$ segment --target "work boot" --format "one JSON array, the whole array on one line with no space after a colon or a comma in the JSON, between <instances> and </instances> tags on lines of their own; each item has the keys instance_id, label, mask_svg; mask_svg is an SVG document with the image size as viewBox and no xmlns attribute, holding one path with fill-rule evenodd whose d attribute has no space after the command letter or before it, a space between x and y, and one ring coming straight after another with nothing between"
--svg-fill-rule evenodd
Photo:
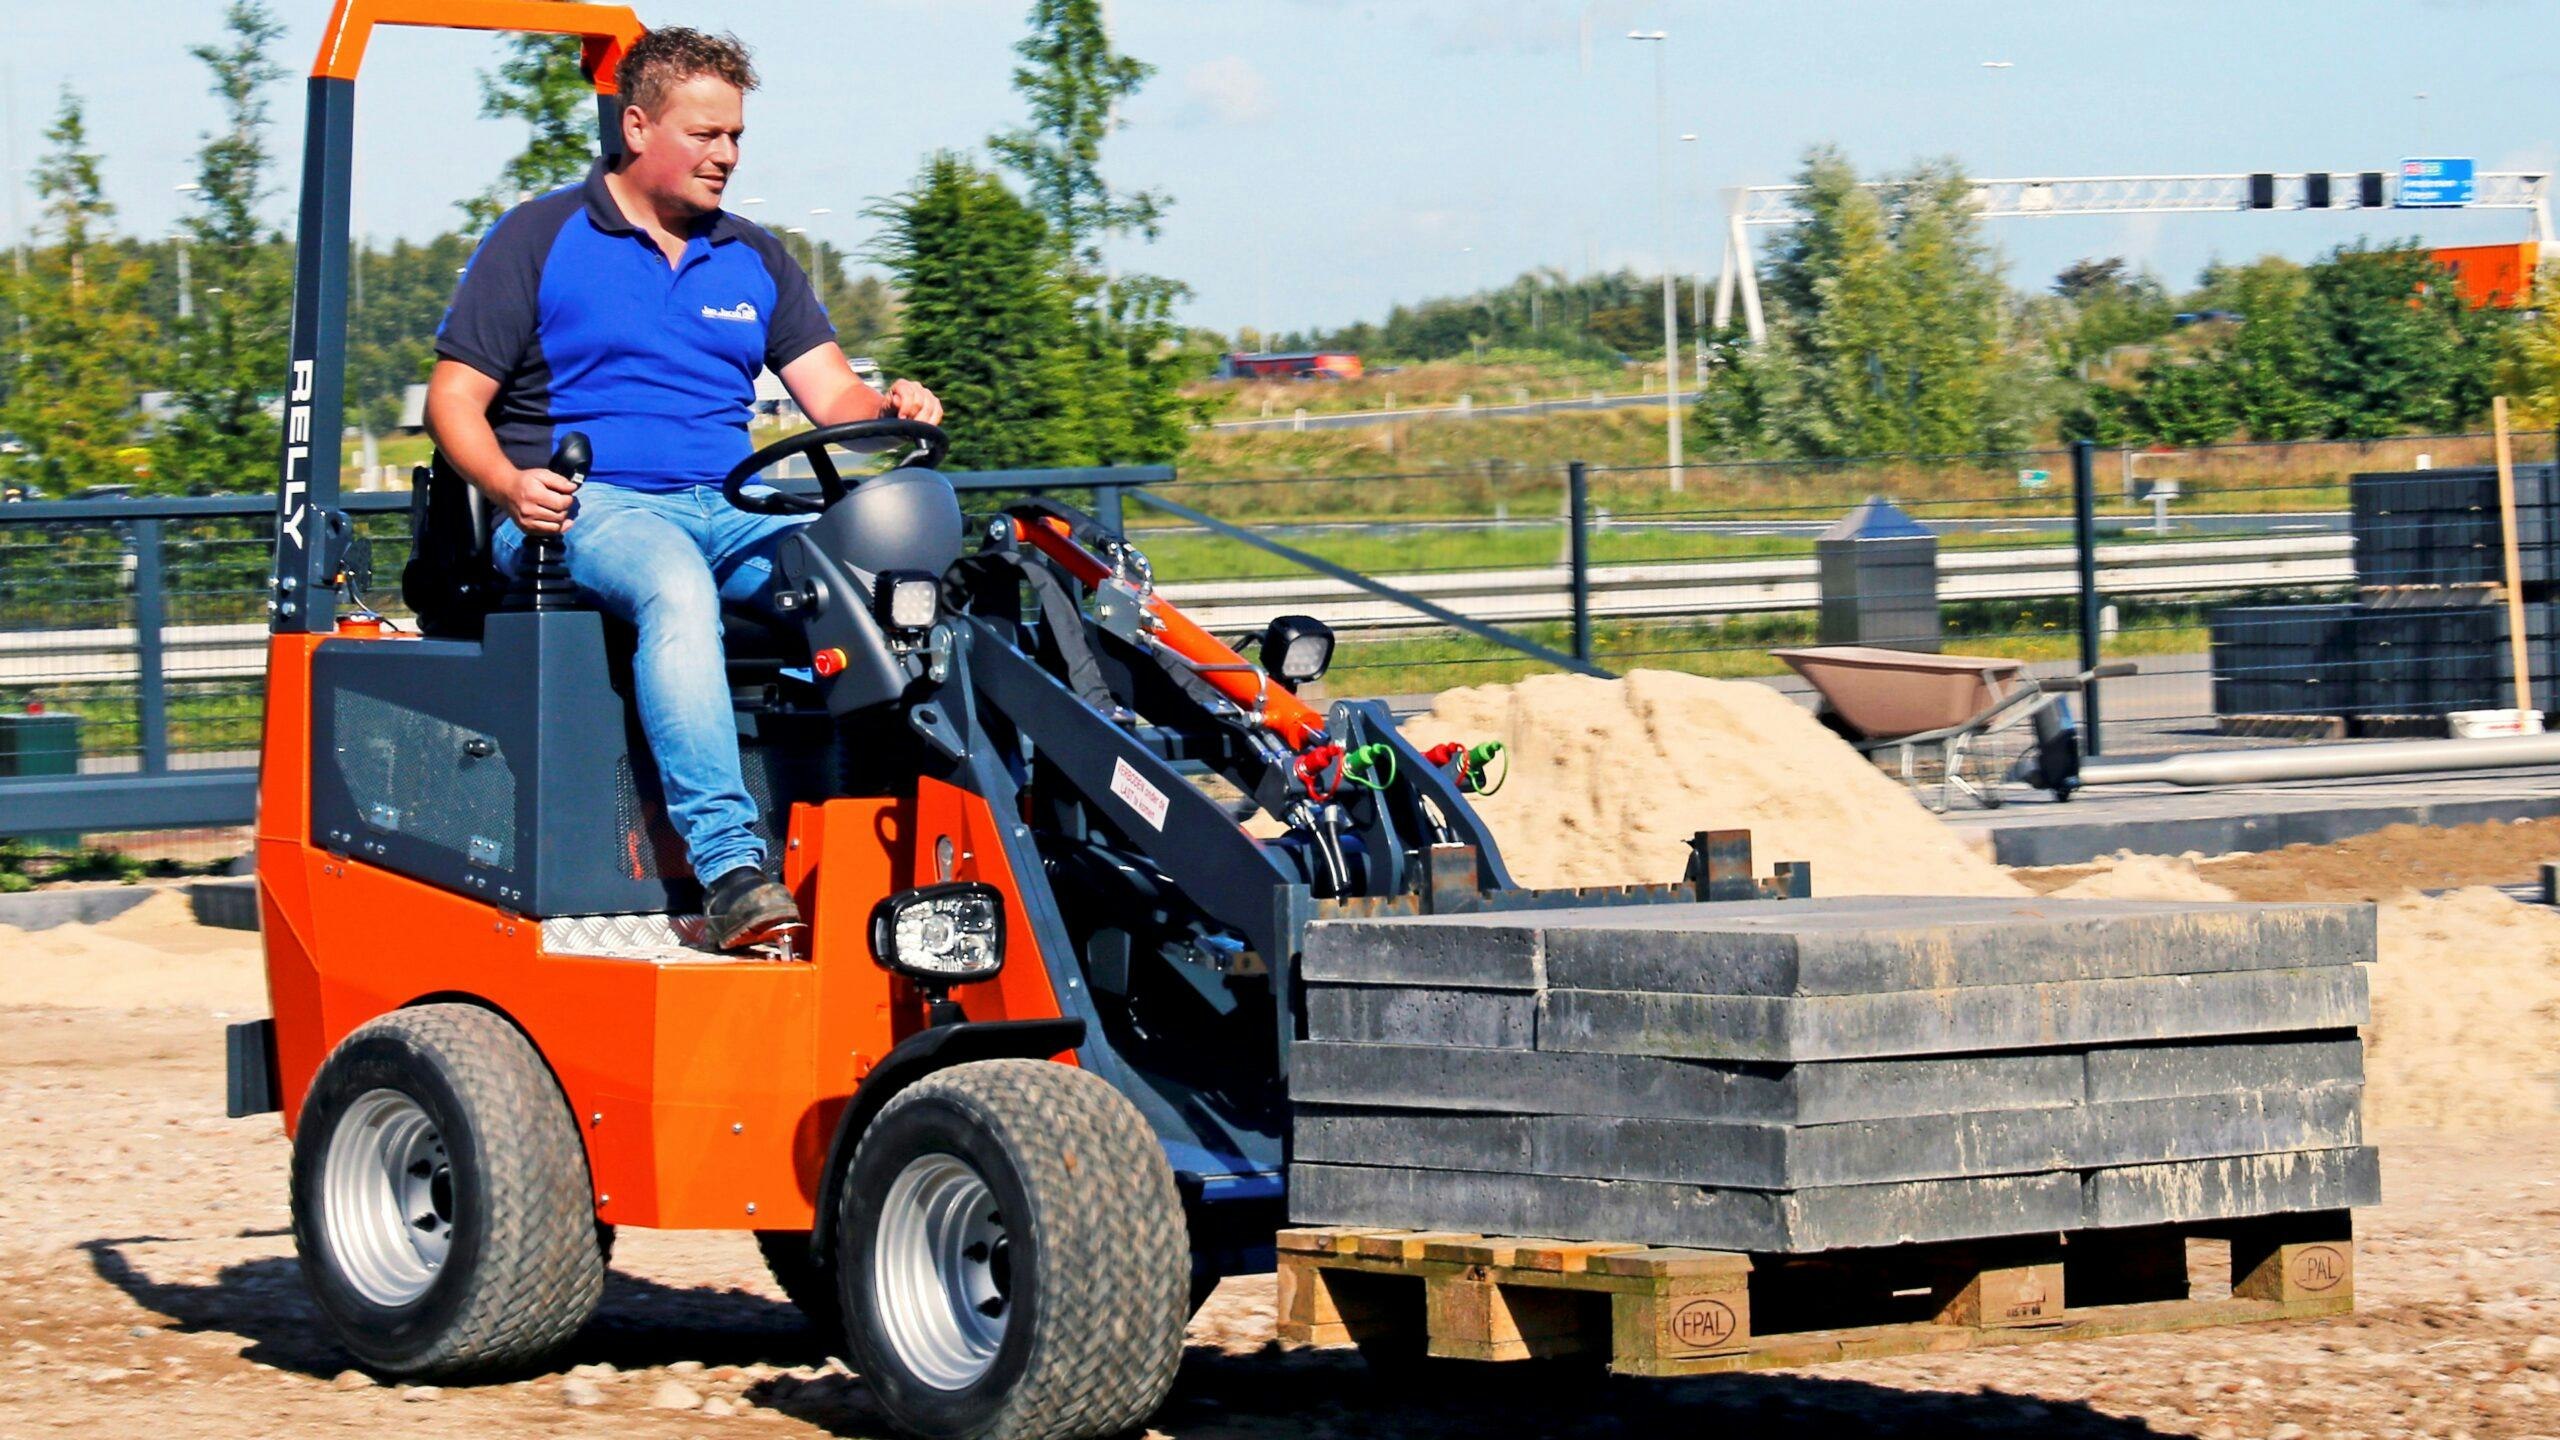
<instances>
[{"instance_id":1,"label":"work boot","mask_svg":"<svg viewBox=\"0 0 2560 1440\"><path fill-rule=\"evenodd\" d=\"M731 869L712 881L705 891L706 936L717 949L732 950L766 940L785 927L802 923L794 896L760 867L752 864Z\"/></svg>"}]
</instances>

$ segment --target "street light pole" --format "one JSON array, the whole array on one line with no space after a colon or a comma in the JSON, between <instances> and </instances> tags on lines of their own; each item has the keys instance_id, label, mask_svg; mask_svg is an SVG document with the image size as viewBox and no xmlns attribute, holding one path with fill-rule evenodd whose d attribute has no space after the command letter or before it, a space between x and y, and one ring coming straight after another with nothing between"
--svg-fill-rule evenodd
<instances>
[{"instance_id":1,"label":"street light pole","mask_svg":"<svg viewBox=\"0 0 2560 1440\"><path fill-rule=\"evenodd\" d=\"M1669 488L1676 493L1683 489L1682 420L1679 395L1679 356L1670 192L1673 173L1667 99L1667 31L1629 31L1629 39L1654 46L1658 175L1657 204L1660 231L1666 415L1668 430Z\"/></svg>"}]
</instances>

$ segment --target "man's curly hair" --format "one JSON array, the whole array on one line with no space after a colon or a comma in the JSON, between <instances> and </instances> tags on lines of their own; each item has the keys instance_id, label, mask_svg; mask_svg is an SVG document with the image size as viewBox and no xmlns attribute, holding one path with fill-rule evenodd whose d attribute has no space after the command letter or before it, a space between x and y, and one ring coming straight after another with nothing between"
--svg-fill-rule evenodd
<instances>
[{"instance_id":1,"label":"man's curly hair","mask_svg":"<svg viewBox=\"0 0 2560 1440\"><path fill-rule=\"evenodd\" d=\"M747 48L733 35L710 35L689 28L673 27L651 31L628 49L616 68L616 83L625 104L656 116L669 90L688 80L705 75L724 81L742 93L754 91L759 84Z\"/></svg>"}]
</instances>

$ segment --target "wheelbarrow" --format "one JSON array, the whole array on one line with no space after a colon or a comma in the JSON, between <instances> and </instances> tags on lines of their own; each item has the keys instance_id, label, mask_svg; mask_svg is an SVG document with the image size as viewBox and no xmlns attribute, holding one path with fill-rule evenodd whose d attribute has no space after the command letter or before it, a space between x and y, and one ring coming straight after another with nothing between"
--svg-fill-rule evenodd
<instances>
[{"instance_id":1,"label":"wheelbarrow","mask_svg":"<svg viewBox=\"0 0 2560 1440\"><path fill-rule=\"evenodd\" d=\"M2136 673L2132 663L2106 663L2067 677L2024 676L2025 662L2013 659L1928 654L1864 646L1827 646L1772 650L1817 691L1823 721L1871 759L1891 753L1904 783L1935 811L1944 811L1959 791L1984 808L1998 807L2007 783L2024 783L2066 802L2081 785L2079 736L2066 696L2083 691L2092 680ZM1982 762L1987 742L2025 726L2034 738L2004 771Z\"/></svg>"}]
</instances>

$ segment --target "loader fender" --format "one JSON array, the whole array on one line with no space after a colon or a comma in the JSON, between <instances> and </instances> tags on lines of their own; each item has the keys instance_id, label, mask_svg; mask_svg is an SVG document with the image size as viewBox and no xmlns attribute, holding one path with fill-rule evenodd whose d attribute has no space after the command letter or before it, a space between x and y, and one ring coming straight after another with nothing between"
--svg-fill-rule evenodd
<instances>
[{"instance_id":1,"label":"loader fender","mask_svg":"<svg viewBox=\"0 0 2560 1440\"><path fill-rule=\"evenodd\" d=\"M843 1182L861 1138L873 1118L904 1088L936 1072L961 1064L998 1059L1047 1059L1083 1045L1087 1022L1078 1017L1012 1021L962 1022L930 1027L908 1036L863 1077L837 1122L816 1197L816 1224L811 1233L812 1258L823 1265L833 1253L833 1228Z\"/></svg>"}]
</instances>

